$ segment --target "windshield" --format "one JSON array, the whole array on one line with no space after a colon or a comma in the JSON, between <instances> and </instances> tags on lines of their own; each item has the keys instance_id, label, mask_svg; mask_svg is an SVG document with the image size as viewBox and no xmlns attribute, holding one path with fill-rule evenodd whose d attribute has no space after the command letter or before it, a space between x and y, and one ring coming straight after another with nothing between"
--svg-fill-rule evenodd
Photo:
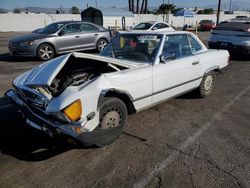
<instances>
[{"instance_id":1,"label":"windshield","mask_svg":"<svg viewBox=\"0 0 250 188\"><path fill-rule=\"evenodd\" d=\"M123 34L116 36L111 42L99 55L112 57L124 60L129 60L142 63L140 62L152 63L154 60L158 50L162 36L163 35L149 34Z\"/></svg>"},{"instance_id":2,"label":"windshield","mask_svg":"<svg viewBox=\"0 0 250 188\"><path fill-rule=\"evenodd\" d=\"M151 23L141 23L137 25L132 29L135 30L147 30L151 28L153 24Z\"/></svg>"},{"instance_id":3,"label":"windshield","mask_svg":"<svg viewBox=\"0 0 250 188\"><path fill-rule=\"evenodd\" d=\"M38 31L37 32L37 33L42 34L51 34L56 32L66 24L60 23L53 23L51 24L50 24L42 29Z\"/></svg>"}]
</instances>

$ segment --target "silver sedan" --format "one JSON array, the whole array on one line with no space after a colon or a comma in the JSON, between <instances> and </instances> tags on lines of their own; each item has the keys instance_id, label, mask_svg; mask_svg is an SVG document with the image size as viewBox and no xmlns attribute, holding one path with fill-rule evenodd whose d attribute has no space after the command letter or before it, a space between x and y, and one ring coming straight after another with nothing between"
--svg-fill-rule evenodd
<instances>
[{"instance_id":1,"label":"silver sedan","mask_svg":"<svg viewBox=\"0 0 250 188\"><path fill-rule=\"evenodd\" d=\"M103 27L97 25L92 23L76 21L64 21L60 22L56 22L49 25L42 29L38 29L27 35L20 36L14 38L9 41L9 51L10 55L17 56L31 56L40 58L42 60L49 60L53 58L57 54L65 53L67 52L78 51L95 49L99 52L106 46L110 39L108 30Z\"/></svg>"}]
</instances>

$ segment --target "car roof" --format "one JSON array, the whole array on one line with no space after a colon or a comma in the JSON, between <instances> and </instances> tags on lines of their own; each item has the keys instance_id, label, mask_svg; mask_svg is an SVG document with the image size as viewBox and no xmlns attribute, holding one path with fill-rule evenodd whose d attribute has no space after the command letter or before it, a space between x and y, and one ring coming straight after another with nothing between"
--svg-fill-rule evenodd
<instances>
[{"instance_id":1,"label":"car roof","mask_svg":"<svg viewBox=\"0 0 250 188\"><path fill-rule=\"evenodd\" d=\"M90 22L82 21L57 21L59 22L55 22L53 23L62 24L75 23L88 23L96 25L96 24Z\"/></svg>"},{"instance_id":2,"label":"car roof","mask_svg":"<svg viewBox=\"0 0 250 188\"><path fill-rule=\"evenodd\" d=\"M152 24L159 23L163 23L167 24L169 23L158 21L143 21L145 22L141 22L138 24L143 23L148 23Z\"/></svg>"},{"instance_id":3,"label":"car roof","mask_svg":"<svg viewBox=\"0 0 250 188\"><path fill-rule=\"evenodd\" d=\"M184 31L154 31L140 30L141 31L136 30L133 30L129 31L121 31L118 33L125 34L160 34L164 35L169 34L189 34L192 32Z\"/></svg>"},{"instance_id":4,"label":"car roof","mask_svg":"<svg viewBox=\"0 0 250 188\"><path fill-rule=\"evenodd\" d=\"M250 22L250 17L239 17L241 18L236 18L230 19L224 22Z\"/></svg>"},{"instance_id":5,"label":"car roof","mask_svg":"<svg viewBox=\"0 0 250 188\"><path fill-rule=\"evenodd\" d=\"M145 21L140 23L151 23L152 24L157 23L157 21Z\"/></svg>"}]
</instances>

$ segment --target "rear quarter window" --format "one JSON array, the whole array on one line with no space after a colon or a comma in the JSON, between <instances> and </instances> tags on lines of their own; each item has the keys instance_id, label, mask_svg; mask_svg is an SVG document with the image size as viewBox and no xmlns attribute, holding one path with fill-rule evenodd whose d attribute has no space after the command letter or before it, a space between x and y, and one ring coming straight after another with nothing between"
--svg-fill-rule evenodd
<instances>
[{"instance_id":1,"label":"rear quarter window","mask_svg":"<svg viewBox=\"0 0 250 188\"><path fill-rule=\"evenodd\" d=\"M195 53L201 50L203 48L201 46L192 36L188 35L188 39L191 46L191 49L192 53Z\"/></svg>"}]
</instances>

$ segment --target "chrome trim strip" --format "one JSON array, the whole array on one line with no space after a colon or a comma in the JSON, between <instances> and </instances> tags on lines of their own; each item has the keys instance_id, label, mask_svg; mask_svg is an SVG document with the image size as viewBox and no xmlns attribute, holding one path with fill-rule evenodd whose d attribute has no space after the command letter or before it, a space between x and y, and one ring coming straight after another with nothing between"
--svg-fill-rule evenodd
<instances>
[{"instance_id":1,"label":"chrome trim strip","mask_svg":"<svg viewBox=\"0 0 250 188\"><path fill-rule=\"evenodd\" d=\"M133 102L135 102L139 100L141 100L148 97L159 94L168 90L174 89L175 88L189 83L200 79L204 77L199 77L182 83L180 84L175 85L165 89L157 91L151 94L147 95L134 99L133 98Z\"/></svg>"}]
</instances>

